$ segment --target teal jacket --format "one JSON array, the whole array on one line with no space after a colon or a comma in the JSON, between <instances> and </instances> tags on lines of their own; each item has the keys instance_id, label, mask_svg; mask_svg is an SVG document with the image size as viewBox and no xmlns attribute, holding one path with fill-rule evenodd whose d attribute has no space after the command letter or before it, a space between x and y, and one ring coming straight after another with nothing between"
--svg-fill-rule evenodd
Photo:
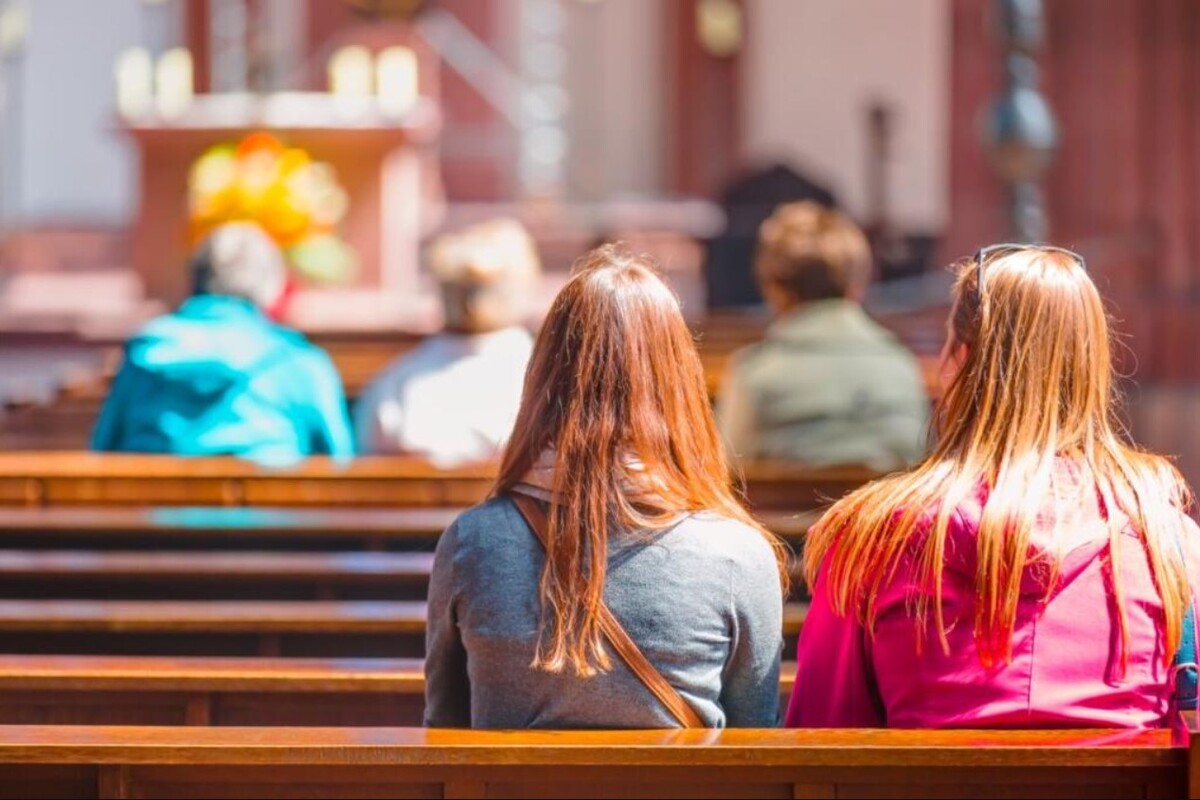
<instances>
[{"instance_id":1,"label":"teal jacket","mask_svg":"<svg viewBox=\"0 0 1200 800\"><path fill-rule=\"evenodd\" d=\"M189 456L233 455L264 463L289 463L313 454L352 456L353 448L341 380L327 355L298 332L273 323L252 303L228 296L202 295L187 300L177 311L152 320L126 345L125 358L102 409L92 439L93 450L176 454Z\"/></svg>"}]
</instances>

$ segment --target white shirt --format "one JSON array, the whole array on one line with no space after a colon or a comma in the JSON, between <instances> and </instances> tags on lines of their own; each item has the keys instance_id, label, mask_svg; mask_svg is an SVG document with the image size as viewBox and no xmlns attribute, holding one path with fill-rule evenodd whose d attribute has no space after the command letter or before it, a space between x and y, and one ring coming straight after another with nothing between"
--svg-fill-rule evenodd
<instances>
[{"instance_id":1,"label":"white shirt","mask_svg":"<svg viewBox=\"0 0 1200 800\"><path fill-rule=\"evenodd\" d=\"M359 453L404 453L424 456L441 467L496 458L511 432L519 408L525 371L532 351L532 336L523 328L513 327L486 334L472 335L444 333L426 339L418 347L389 365L361 394L354 418Z\"/></svg>"}]
</instances>

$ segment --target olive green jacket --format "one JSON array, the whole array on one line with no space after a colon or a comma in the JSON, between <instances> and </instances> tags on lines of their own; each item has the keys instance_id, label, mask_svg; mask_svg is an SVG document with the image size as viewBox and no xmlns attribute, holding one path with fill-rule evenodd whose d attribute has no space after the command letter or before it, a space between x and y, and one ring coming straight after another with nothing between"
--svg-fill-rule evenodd
<instances>
[{"instance_id":1,"label":"olive green jacket","mask_svg":"<svg viewBox=\"0 0 1200 800\"><path fill-rule=\"evenodd\" d=\"M847 300L829 300L805 304L778 319L769 328L763 341L734 353L719 397L718 414L723 435L734 454L743 459L783 459L817 466L859 464L882 470L898 469L920 458L924 451L930 405L917 360L892 334L870 319L858 304Z\"/></svg>"}]
</instances>

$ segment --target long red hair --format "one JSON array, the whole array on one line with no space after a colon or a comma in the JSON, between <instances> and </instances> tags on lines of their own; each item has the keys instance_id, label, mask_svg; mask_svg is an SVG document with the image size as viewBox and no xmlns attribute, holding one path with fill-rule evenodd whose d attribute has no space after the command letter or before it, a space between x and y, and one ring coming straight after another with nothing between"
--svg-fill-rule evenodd
<instances>
[{"instance_id":1,"label":"long red hair","mask_svg":"<svg viewBox=\"0 0 1200 800\"><path fill-rule=\"evenodd\" d=\"M584 677L610 667L599 627L610 533L663 529L688 512L711 511L755 527L780 552L781 580L786 579L782 545L749 516L732 491L730 474L707 395L702 364L676 299L647 261L606 245L585 255L554 302L538 335L526 376L520 412L503 457L494 495L509 493L547 451L554 455L547 552L539 587L541 614L538 646L533 666L553 673L569 669Z\"/></svg>"},{"instance_id":2,"label":"long red hair","mask_svg":"<svg viewBox=\"0 0 1200 800\"><path fill-rule=\"evenodd\" d=\"M1020 582L1031 561L1030 537L1043 499L1053 494L1055 459L1067 458L1090 475L1109 514L1109 558L1123 665L1128 657L1125 612L1121 589L1118 540L1128 519L1141 539L1163 607L1165 660L1169 662L1179 641L1189 593L1179 542L1186 536L1183 512L1191 503L1190 491L1174 467L1165 459L1127 443L1118 417L1108 322L1099 292L1081 264L1063 253L1034 247L1008 250L984 262L986 290L981 293L979 270L973 260L960 263L948 328L949 352L961 344L966 357L936 409L937 439L929 456L914 468L867 485L838 502L806 537L805 572L811 586L827 562L826 590L837 613L853 614L870 629L876 620L875 600L903 557L916 555L921 590L914 604L918 643L931 617L943 651L949 647L942 604L943 574L951 515L983 485L988 489L977 537L975 640L982 663L1003 663L1010 660Z\"/></svg>"}]
</instances>

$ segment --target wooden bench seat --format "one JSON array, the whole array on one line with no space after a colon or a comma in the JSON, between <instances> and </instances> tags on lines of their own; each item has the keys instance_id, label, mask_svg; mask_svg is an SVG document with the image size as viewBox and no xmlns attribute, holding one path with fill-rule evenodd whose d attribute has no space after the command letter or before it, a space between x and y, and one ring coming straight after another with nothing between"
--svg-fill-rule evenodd
<instances>
[{"instance_id":1,"label":"wooden bench seat","mask_svg":"<svg viewBox=\"0 0 1200 800\"><path fill-rule=\"evenodd\" d=\"M1189 789L1189 752L1187 746L1173 746L1167 731L1060 730L1026 731L787 730L549 731L475 731L402 728L272 728L0 726L0 796L42 797L446 797L969 797L973 798L1196 797Z\"/></svg>"},{"instance_id":2,"label":"wooden bench seat","mask_svg":"<svg viewBox=\"0 0 1200 800\"><path fill-rule=\"evenodd\" d=\"M391 506L400 507L423 506L462 507L482 500L491 488L495 469L490 465L450 470L440 469L420 459L367 457L341 462L325 457L314 457L287 467L269 468L231 457L191 458L119 453L62 452L58 453L0 453L0 505L176 505Z\"/></svg>"},{"instance_id":3,"label":"wooden bench seat","mask_svg":"<svg viewBox=\"0 0 1200 800\"><path fill-rule=\"evenodd\" d=\"M427 581L433 561L433 553L390 553L202 552L198 553L154 552L24 551L0 550L0 580L30 578L60 581L76 578L107 578L124 581L199 580L215 582L293 579L302 580L326 579Z\"/></svg>"},{"instance_id":4,"label":"wooden bench seat","mask_svg":"<svg viewBox=\"0 0 1200 800\"><path fill-rule=\"evenodd\" d=\"M142 691L223 692L254 691L287 693L300 692L374 693L381 692L414 693L424 691L422 659L339 659L202 657L44 655L0 654L0 691L69 691L81 688L99 691Z\"/></svg>"},{"instance_id":5,"label":"wooden bench seat","mask_svg":"<svg viewBox=\"0 0 1200 800\"><path fill-rule=\"evenodd\" d=\"M0 634L16 631L99 631L122 632L150 631L207 632L301 632L324 633L375 632L424 633L426 605L420 602L367 601L357 602L315 601L280 602L260 601L142 601L0 600ZM785 635L798 635L807 608L804 604L790 603L785 607L783 630Z\"/></svg>"},{"instance_id":6,"label":"wooden bench seat","mask_svg":"<svg viewBox=\"0 0 1200 800\"><path fill-rule=\"evenodd\" d=\"M429 548L463 509L459 507L395 508L170 507L99 506L0 507L0 546L28 548L72 546L86 548L167 549L200 547L227 548L242 546L266 549L321 546L331 549L383 549L424 546ZM819 511L762 511L758 516L769 529L795 545L819 515Z\"/></svg>"},{"instance_id":7,"label":"wooden bench seat","mask_svg":"<svg viewBox=\"0 0 1200 800\"><path fill-rule=\"evenodd\" d=\"M464 507L372 508L333 507L315 508L221 506L157 506L115 506L0 507L0 534L7 535L34 532L46 536L69 534L105 536L123 533L147 534L160 533L173 537L202 536L244 537L249 535L292 539L314 537L377 537L426 539L437 535L454 520Z\"/></svg>"},{"instance_id":8,"label":"wooden bench seat","mask_svg":"<svg viewBox=\"0 0 1200 800\"><path fill-rule=\"evenodd\" d=\"M416 693L424 691L423 662L419 659L325 659L178 657L144 656L0 655L0 690L48 690L66 691L81 687L91 690L199 691L214 692L256 691L286 693L313 692L368 693L383 692ZM782 692L790 692L795 676L795 663L785 662L781 671Z\"/></svg>"},{"instance_id":9,"label":"wooden bench seat","mask_svg":"<svg viewBox=\"0 0 1200 800\"><path fill-rule=\"evenodd\" d=\"M423 663L418 659L323 659L26 655L0 655L0 724L94 724L295 725L324 726L419 725L422 721L424 689ZM795 681L795 663L784 663L781 678L781 700L785 704Z\"/></svg>"},{"instance_id":10,"label":"wooden bench seat","mask_svg":"<svg viewBox=\"0 0 1200 800\"><path fill-rule=\"evenodd\" d=\"M0 505L23 506L100 505L437 507L464 507L483 500L491 490L495 467L491 464L445 470L419 459L399 457L364 457L345 463L318 456L285 468L269 468L229 457L193 458L118 453L48 452L0 454ZM756 510L801 511L815 509L878 476L869 469L854 467L810 469L784 464L761 463L745 466L746 498Z\"/></svg>"},{"instance_id":11,"label":"wooden bench seat","mask_svg":"<svg viewBox=\"0 0 1200 800\"><path fill-rule=\"evenodd\" d=\"M66 550L0 550L0 598L184 599L335 599L339 598L400 599L425 599L434 554L426 552L217 552Z\"/></svg>"},{"instance_id":12,"label":"wooden bench seat","mask_svg":"<svg viewBox=\"0 0 1200 800\"><path fill-rule=\"evenodd\" d=\"M376 601L354 602L318 601L277 602L267 601L146 601L0 600L0 634L23 631L78 632L247 633L424 633L426 612L424 603Z\"/></svg>"},{"instance_id":13,"label":"wooden bench seat","mask_svg":"<svg viewBox=\"0 0 1200 800\"><path fill-rule=\"evenodd\" d=\"M188 655L385 656L416 657L424 653L425 603L412 601L360 601L108 600L0 600L0 653L85 653Z\"/></svg>"},{"instance_id":14,"label":"wooden bench seat","mask_svg":"<svg viewBox=\"0 0 1200 800\"><path fill-rule=\"evenodd\" d=\"M181 655L418 656L423 653L426 607L421 601L250 601L0 600L0 653L93 653ZM783 632L790 652L808 609L805 603L787 603L784 613Z\"/></svg>"},{"instance_id":15,"label":"wooden bench seat","mask_svg":"<svg viewBox=\"0 0 1200 800\"><path fill-rule=\"evenodd\" d=\"M0 550L0 599L192 600L424 600L435 556L430 552L155 551L103 550ZM796 600L806 598L801 577L792 586Z\"/></svg>"},{"instance_id":16,"label":"wooden bench seat","mask_svg":"<svg viewBox=\"0 0 1200 800\"><path fill-rule=\"evenodd\" d=\"M356 726L421 725L424 706L424 677L421 659L325 659L43 655L0 655L0 724L86 724Z\"/></svg>"}]
</instances>

